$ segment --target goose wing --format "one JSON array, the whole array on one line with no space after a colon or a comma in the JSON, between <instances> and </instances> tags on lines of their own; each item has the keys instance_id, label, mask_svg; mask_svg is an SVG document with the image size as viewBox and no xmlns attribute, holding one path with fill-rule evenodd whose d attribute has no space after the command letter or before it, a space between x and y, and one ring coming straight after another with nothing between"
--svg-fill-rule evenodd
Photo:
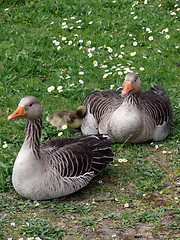
<instances>
[{"instance_id":1,"label":"goose wing","mask_svg":"<svg viewBox=\"0 0 180 240\"><path fill-rule=\"evenodd\" d=\"M108 163L110 163L113 159L113 155L110 149L111 141L105 137L100 135L96 136L90 135L92 136L85 136L77 137L69 139L65 139L53 140L49 142L43 143L41 149L41 157L45 159L46 163L48 169L51 169L48 173L47 179L54 179L53 181L57 183L56 186L57 189L61 189L60 196L64 196L72 193L82 188L88 184L94 176L102 171ZM49 180L47 184L49 184ZM51 186L48 187L51 188Z\"/></svg>"},{"instance_id":2,"label":"goose wing","mask_svg":"<svg viewBox=\"0 0 180 240\"><path fill-rule=\"evenodd\" d=\"M157 86L154 88L152 88L149 90L141 93L140 98L140 105L142 112L146 113L146 114L154 119L156 123L156 125L163 125L165 121L166 122L170 124L172 126L174 119L174 115L172 106L171 102L168 97L164 90L161 87Z\"/></svg>"},{"instance_id":3,"label":"goose wing","mask_svg":"<svg viewBox=\"0 0 180 240\"><path fill-rule=\"evenodd\" d=\"M94 118L99 122L104 114L109 114L115 111L119 106L122 102L122 95L121 97L122 88L119 88L117 91L113 90L98 92L100 91L95 91L87 95L82 104L86 106L89 112L89 113L93 114Z\"/></svg>"},{"instance_id":4,"label":"goose wing","mask_svg":"<svg viewBox=\"0 0 180 240\"><path fill-rule=\"evenodd\" d=\"M88 172L92 172L93 171L95 175L102 171L106 165L112 161L113 155L110 149L111 141L106 137L99 135L95 136L92 135L88 136L80 136L72 138L66 139L58 139L49 141L41 144L41 156L51 167L55 167L59 173L63 177L70 177L79 176L84 174Z\"/></svg>"}]
</instances>

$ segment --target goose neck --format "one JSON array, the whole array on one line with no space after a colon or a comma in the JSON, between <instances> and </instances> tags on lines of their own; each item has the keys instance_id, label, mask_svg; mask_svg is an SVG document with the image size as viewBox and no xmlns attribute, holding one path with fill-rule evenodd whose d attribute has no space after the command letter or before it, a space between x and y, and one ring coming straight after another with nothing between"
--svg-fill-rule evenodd
<instances>
[{"instance_id":1,"label":"goose neck","mask_svg":"<svg viewBox=\"0 0 180 240\"><path fill-rule=\"evenodd\" d=\"M127 103L131 105L131 104L134 105L139 105L139 100L140 94L138 93L134 94L129 94L125 96L124 97L124 101L123 99L124 103Z\"/></svg>"},{"instance_id":2,"label":"goose neck","mask_svg":"<svg viewBox=\"0 0 180 240\"><path fill-rule=\"evenodd\" d=\"M26 127L26 134L24 143L25 143L28 148L32 149L34 153L36 153L39 157L40 141L41 136L42 122L42 117L40 117L33 120L27 120Z\"/></svg>"}]
</instances>

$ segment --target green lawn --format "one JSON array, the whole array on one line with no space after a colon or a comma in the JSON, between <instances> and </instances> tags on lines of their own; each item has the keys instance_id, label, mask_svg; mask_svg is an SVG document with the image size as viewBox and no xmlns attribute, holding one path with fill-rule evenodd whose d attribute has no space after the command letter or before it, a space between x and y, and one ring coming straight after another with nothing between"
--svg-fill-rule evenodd
<instances>
[{"instance_id":1,"label":"green lawn","mask_svg":"<svg viewBox=\"0 0 180 240\"><path fill-rule=\"evenodd\" d=\"M180 165L178 153L179 139L179 94L180 88L179 43L179 9L178 0L162 0L156 1L148 0L146 5L143 1L120 0L113 1L101 0L91 1L83 0L79 1L51 0L1 0L0 5L0 123L0 239L86 239L133 239L137 238L170 239L180 239L179 228L180 210L179 206L180 194ZM75 110L89 92L96 90L115 89L122 85L125 76L128 71L138 72L143 85L143 91L153 86L158 85L164 88L172 102L175 115L175 123L170 135L164 142L137 144L113 144L112 149L115 155L113 163L105 169L103 173L92 181L87 187L72 195L62 202L58 199L50 201L36 202L24 199L15 193L11 181L12 168L18 152L24 140L25 120L21 119L9 122L6 117L15 110L21 98L27 95L33 95L39 98L42 104L44 117L61 109ZM59 131L44 121L43 126L42 141L49 139L58 138ZM82 134L67 128L61 137L70 137Z\"/></svg>"}]
</instances>

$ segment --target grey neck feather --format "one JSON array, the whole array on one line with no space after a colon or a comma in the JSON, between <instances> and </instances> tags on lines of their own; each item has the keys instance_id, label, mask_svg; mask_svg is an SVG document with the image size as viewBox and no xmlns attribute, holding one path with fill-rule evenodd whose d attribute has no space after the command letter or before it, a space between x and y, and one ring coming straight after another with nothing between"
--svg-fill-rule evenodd
<instances>
[{"instance_id":1,"label":"grey neck feather","mask_svg":"<svg viewBox=\"0 0 180 240\"><path fill-rule=\"evenodd\" d=\"M42 117L40 117L33 120L27 120L26 127L26 132L25 141L28 146L28 147L32 149L35 155L40 156L40 140L41 136L42 122Z\"/></svg>"},{"instance_id":2,"label":"grey neck feather","mask_svg":"<svg viewBox=\"0 0 180 240\"><path fill-rule=\"evenodd\" d=\"M124 101L125 101L130 104L135 105L139 105L139 102L140 94L138 93L134 94L128 94L124 97Z\"/></svg>"}]
</instances>

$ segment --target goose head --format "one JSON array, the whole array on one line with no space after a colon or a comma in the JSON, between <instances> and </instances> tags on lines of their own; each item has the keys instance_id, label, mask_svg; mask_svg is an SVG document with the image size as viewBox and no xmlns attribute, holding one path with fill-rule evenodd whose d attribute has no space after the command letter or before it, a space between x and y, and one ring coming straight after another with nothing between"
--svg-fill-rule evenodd
<instances>
[{"instance_id":1,"label":"goose head","mask_svg":"<svg viewBox=\"0 0 180 240\"><path fill-rule=\"evenodd\" d=\"M42 109L41 105L39 101L36 97L32 96L27 96L23 98L22 98L16 110L9 116L8 115L8 120L19 118L25 118L29 120L33 120L37 118L42 117Z\"/></svg>"},{"instance_id":2,"label":"goose head","mask_svg":"<svg viewBox=\"0 0 180 240\"><path fill-rule=\"evenodd\" d=\"M137 94L141 92L141 88L142 88L140 79L136 73L128 73L125 77L124 83L123 84L123 88L122 95L125 96L130 93L131 94Z\"/></svg>"}]
</instances>

